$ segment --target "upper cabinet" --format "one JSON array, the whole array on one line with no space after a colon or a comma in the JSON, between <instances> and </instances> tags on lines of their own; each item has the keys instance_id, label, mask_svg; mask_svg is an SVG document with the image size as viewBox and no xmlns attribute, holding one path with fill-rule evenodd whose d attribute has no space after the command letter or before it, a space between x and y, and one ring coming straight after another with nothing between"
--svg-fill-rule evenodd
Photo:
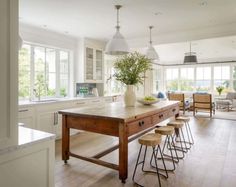
<instances>
[{"instance_id":1,"label":"upper cabinet","mask_svg":"<svg viewBox=\"0 0 236 187\"><path fill-rule=\"evenodd\" d=\"M80 83L101 83L103 82L104 68L104 53L105 43L102 42L89 39L84 39L79 42L78 60L76 64L76 71L75 75L78 73L76 80Z\"/></svg>"}]
</instances>

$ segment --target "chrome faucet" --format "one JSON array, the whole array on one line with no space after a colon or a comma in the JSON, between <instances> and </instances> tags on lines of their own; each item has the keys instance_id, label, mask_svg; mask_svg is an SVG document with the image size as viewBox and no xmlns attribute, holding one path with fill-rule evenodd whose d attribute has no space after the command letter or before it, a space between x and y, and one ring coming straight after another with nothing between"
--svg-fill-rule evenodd
<instances>
[{"instance_id":1,"label":"chrome faucet","mask_svg":"<svg viewBox=\"0 0 236 187\"><path fill-rule=\"evenodd\" d=\"M38 100L39 102L40 100L40 91L36 92L38 91L35 89L33 89L34 96L36 96Z\"/></svg>"}]
</instances>

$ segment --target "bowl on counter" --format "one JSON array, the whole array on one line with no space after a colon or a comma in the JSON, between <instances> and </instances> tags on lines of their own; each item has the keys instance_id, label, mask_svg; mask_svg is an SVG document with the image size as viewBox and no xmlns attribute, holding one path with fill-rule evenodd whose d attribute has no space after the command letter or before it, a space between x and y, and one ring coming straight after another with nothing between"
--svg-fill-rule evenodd
<instances>
[{"instance_id":1,"label":"bowl on counter","mask_svg":"<svg viewBox=\"0 0 236 187\"><path fill-rule=\"evenodd\" d=\"M137 99L138 102L145 105L151 105L159 102L161 100L157 98L156 98L152 100L147 100L144 98L141 98Z\"/></svg>"}]
</instances>

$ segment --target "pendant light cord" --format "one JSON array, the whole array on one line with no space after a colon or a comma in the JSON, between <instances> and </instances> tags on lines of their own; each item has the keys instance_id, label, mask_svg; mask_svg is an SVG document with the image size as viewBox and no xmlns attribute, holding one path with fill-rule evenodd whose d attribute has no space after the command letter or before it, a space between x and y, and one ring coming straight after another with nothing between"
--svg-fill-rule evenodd
<instances>
[{"instance_id":1,"label":"pendant light cord","mask_svg":"<svg viewBox=\"0 0 236 187\"><path fill-rule=\"evenodd\" d=\"M119 22L120 24L119 17L119 9L123 6L119 5L115 5L115 7L117 10L117 23L116 28L118 32L120 28Z\"/></svg>"},{"instance_id":2,"label":"pendant light cord","mask_svg":"<svg viewBox=\"0 0 236 187\"><path fill-rule=\"evenodd\" d=\"M152 39L151 30L153 27L154 26L149 26L150 32L150 39L149 43L150 41L150 45L152 45Z\"/></svg>"}]
</instances>

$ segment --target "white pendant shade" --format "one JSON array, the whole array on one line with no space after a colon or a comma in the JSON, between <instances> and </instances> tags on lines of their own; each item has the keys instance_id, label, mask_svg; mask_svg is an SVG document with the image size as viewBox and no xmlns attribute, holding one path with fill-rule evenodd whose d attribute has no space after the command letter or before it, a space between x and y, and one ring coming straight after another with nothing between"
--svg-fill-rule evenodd
<instances>
[{"instance_id":1,"label":"white pendant shade","mask_svg":"<svg viewBox=\"0 0 236 187\"><path fill-rule=\"evenodd\" d=\"M159 56L156 51L155 48L151 45L150 44L146 52L146 55L149 59L155 61L153 60L159 61Z\"/></svg>"},{"instance_id":2,"label":"white pendant shade","mask_svg":"<svg viewBox=\"0 0 236 187\"><path fill-rule=\"evenodd\" d=\"M129 47L124 37L120 32L119 19L119 9L123 6L119 5L115 5L115 7L117 10L117 21L116 32L112 39L107 43L105 51L105 54L112 55L124 55L128 53L129 53Z\"/></svg>"},{"instance_id":3,"label":"white pendant shade","mask_svg":"<svg viewBox=\"0 0 236 187\"><path fill-rule=\"evenodd\" d=\"M154 26L149 26L150 32L150 37L149 46L146 52L146 54L147 58L148 58L153 61L159 61L159 56L156 51L152 44L152 39L151 30L153 27Z\"/></svg>"},{"instance_id":4,"label":"white pendant shade","mask_svg":"<svg viewBox=\"0 0 236 187\"><path fill-rule=\"evenodd\" d=\"M112 39L108 42L106 46L105 53L111 55L124 55L128 53L129 53L129 48L127 43L125 39L121 33L120 33L118 29Z\"/></svg>"}]
</instances>

